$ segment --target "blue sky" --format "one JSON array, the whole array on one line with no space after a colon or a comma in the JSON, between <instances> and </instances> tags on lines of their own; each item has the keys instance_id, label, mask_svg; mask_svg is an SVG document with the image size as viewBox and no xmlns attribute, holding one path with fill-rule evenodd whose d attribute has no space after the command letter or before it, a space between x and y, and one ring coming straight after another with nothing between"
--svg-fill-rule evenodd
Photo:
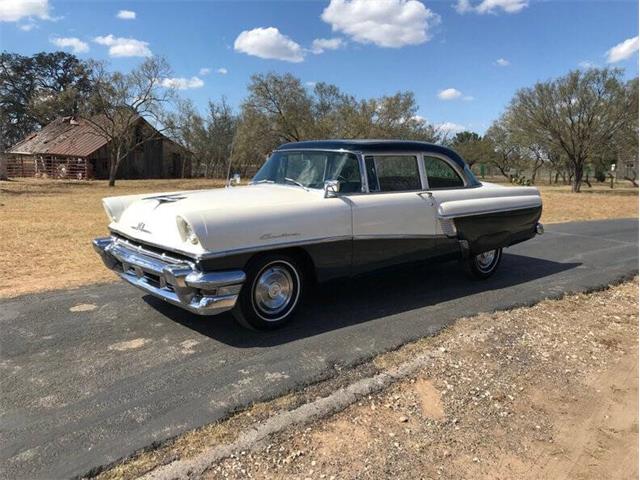
<instances>
[{"instance_id":1,"label":"blue sky","mask_svg":"<svg viewBox=\"0 0 640 480\"><path fill-rule=\"evenodd\" d=\"M209 98L225 97L237 107L245 95L250 75L260 72L289 72L307 82L327 81L358 97L380 96L402 90L413 90L420 107L419 114L434 123L483 132L500 114L517 89L588 65L624 67L626 78L638 76L638 1L447 0L443 1L391 0L265 1L104 1L0 0L0 49L24 54L61 49L75 53L80 57L107 60L112 69L127 70L139 63L146 54L164 55L174 69L172 83L185 88L179 92L203 108Z\"/></svg>"}]
</instances>

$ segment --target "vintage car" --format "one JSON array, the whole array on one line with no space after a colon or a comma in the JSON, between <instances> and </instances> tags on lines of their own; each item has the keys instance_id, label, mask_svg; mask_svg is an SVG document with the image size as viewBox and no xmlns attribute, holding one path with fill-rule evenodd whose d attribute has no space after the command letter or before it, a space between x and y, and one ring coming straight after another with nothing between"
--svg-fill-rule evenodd
<instances>
[{"instance_id":1,"label":"vintage car","mask_svg":"<svg viewBox=\"0 0 640 480\"><path fill-rule=\"evenodd\" d=\"M243 326L265 330L282 325L294 315L308 286L315 281L324 281L405 263L429 260L460 259L474 278L488 278L499 266L503 248L527 240L544 231L539 221L543 204L535 187L507 187L478 181L460 156L444 146L412 141L370 140L329 140L288 143L275 150L248 185L206 190L110 197L102 201L110 222L110 237L94 239L94 247L108 267L137 288L196 314L211 315L230 310Z\"/></svg>"}]
</instances>

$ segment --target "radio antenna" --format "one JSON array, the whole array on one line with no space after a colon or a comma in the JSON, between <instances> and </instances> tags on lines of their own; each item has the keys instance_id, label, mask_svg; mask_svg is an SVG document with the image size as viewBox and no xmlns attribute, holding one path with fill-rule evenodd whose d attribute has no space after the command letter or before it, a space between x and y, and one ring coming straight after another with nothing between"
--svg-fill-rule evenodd
<instances>
[{"instance_id":1,"label":"radio antenna","mask_svg":"<svg viewBox=\"0 0 640 480\"><path fill-rule=\"evenodd\" d=\"M226 178L226 187L230 187L230 178L234 148L236 139L237 132L237 128L236 128L233 135L231 144L230 149L228 162Z\"/></svg>"}]
</instances>

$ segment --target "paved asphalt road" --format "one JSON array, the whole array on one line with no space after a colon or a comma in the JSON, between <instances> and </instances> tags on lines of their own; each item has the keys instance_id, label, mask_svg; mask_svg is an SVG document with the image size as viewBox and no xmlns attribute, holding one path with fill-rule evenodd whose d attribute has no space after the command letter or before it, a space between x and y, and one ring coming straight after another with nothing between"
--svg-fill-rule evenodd
<instances>
[{"instance_id":1,"label":"paved asphalt road","mask_svg":"<svg viewBox=\"0 0 640 480\"><path fill-rule=\"evenodd\" d=\"M550 226L545 235L509 249L498 274L486 282L469 281L454 263L419 268L321 288L294 323L278 332L260 333L240 329L228 314L209 319L193 316L120 283L18 298L0 303L0 478L59 478L80 475L97 466L111 462L145 446L218 419L237 407L331 376L337 366L349 365L434 332L461 316L532 303L546 297L600 287L638 272L638 220L614 220ZM93 311L70 311L79 304L95 304Z\"/></svg>"}]
</instances>

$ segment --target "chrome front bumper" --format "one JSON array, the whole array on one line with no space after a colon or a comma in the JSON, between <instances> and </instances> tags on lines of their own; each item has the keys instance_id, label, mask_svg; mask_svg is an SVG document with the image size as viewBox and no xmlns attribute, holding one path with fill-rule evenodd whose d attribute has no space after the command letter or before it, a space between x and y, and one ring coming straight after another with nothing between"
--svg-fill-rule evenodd
<instances>
[{"instance_id":1,"label":"chrome front bumper","mask_svg":"<svg viewBox=\"0 0 640 480\"><path fill-rule=\"evenodd\" d=\"M235 306L242 285L246 277L242 270L234 270L204 273L196 270L193 264L187 261L176 259L129 244L113 237L96 238L93 242L94 249L101 257L105 265L129 283L154 296L199 315L215 315L231 309Z\"/></svg>"}]
</instances>

